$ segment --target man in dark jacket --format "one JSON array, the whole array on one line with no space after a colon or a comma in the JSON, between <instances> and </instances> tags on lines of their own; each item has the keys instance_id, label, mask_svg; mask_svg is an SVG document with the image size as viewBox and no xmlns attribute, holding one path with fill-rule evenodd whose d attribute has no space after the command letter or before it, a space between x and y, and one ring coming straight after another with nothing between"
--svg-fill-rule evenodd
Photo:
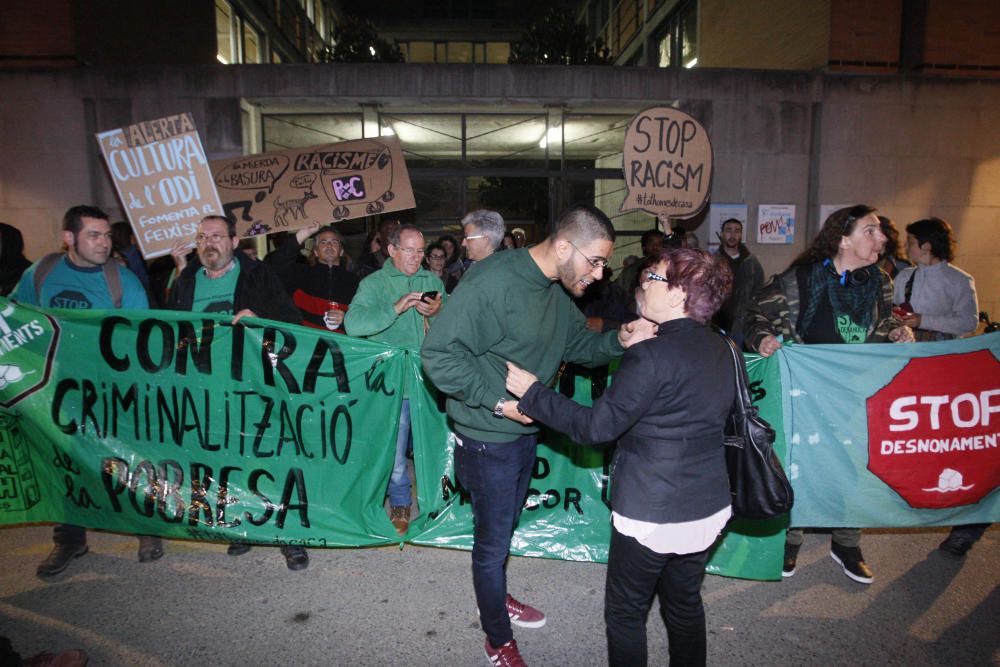
<instances>
[{"instance_id":1,"label":"man in dark jacket","mask_svg":"<svg viewBox=\"0 0 1000 667\"><path fill-rule=\"evenodd\" d=\"M731 218L723 222L720 236L720 246L718 254L727 260L733 275L732 292L723 304L715 317L715 323L730 336L738 346L743 347L743 323L745 310L752 302L753 296L765 280L764 270L756 257L752 255L742 241L743 223L739 219Z\"/></svg>"},{"instance_id":2,"label":"man in dark jacket","mask_svg":"<svg viewBox=\"0 0 1000 667\"><path fill-rule=\"evenodd\" d=\"M244 317L258 317L296 324L301 320L298 310L287 294L279 278L265 265L236 250L239 244L234 222L221 216L207 216L199 224L196 240L196 255L179 274L168 301L170 309L187 311L232 314L234 324ZM281 546L289 570L300 570L308 567L309 560L306 550L299 546ZM242 555L250 550L250 544L236 543L228 547L227 553L232 556Z\"/></svg>"},{"instance_id":3,"label":"man in dark jacket","mask_svg":"<svg viewBox=\"0 0 1000 667\"><path fill-rule=\"evenodd\" d=\"M357 275L346 270L342 264L344 256L343 239L340 233L331 226L320 227L318 222L300 229L279 248L267 256L265 263L280 277L300 312L302 324L315 328L341 332L344 315L358 288L359 280ZM308 265L296 262L302 246L308 238L315 234L314 242Z\"/></svg>"}]
</instances>

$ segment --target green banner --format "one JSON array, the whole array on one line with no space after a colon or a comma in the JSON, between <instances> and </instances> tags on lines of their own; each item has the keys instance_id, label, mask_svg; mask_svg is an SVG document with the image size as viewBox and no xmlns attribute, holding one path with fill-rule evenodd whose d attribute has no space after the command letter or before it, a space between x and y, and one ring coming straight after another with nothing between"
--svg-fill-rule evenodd
<instances>
[{"instance_id":1,"label":"green banner","mask_svg":"<svg viewBox=\"0 0 1000 667\"><path fill-rule=\"evenodd\" d=\"M329 547L378 545L400 541L387 517L383 498L391 469L403 389L411 396L418 514L404 540L418 544L471 549L471 507L453 472L453 445L440 396L424 382L416 352L265 320L245 320L233 327L225 317L166 311L47 311L0 300L0 525L52 521L123 532L188 539ZM606 478L611 449L586 447L543 433L531 490L511 547L514 554L586 561L605 561L610 533ZM780 579L783 522L734 522L708 565L711 573L757 579ZM781 424L776 362L750 363L756 400L771 423ZM578 401L590 402L590 379L563 383Z\"/></svg>"}]
</instances>

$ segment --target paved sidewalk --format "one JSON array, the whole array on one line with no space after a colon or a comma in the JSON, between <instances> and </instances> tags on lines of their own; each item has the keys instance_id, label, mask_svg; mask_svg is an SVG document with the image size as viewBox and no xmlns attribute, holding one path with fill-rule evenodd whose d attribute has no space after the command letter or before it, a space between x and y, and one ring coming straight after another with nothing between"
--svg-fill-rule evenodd
<instances>
[{"instance_id":1,"label":"paved sidewalk","mask_svg":"<svg viewBox=\"0 0 1000 667\"><path fill-rule=\"evenodd\" d=\"M165 558L150 564L137 563L135 537L90 532L90 553L73 563L65 573L45 582L35 576L35 566L50 550L50 526L0 528L0 630L24 656L43 650L86 649L94 666L111 665L486 665L471 589L470 558L468 552L414 546L311 551L312 564L305 572L289 573L277 548L256 548L242 557L227 557L224 545L167 541ZM705 585L710 665L1000 665L1000 529L992 528L962 562L935 551L946 531L866 531L862 547L877 579L868 587L848 580L828 555L829 536L807 533L796 576L783 582L763 583L708 576ZM515 636L529 665L606 665L602 612L604 565L514 557L508 569L511 593L548 613L548 625L538 630L515 629ZM666 638L655 604L649 623L651 664L666 664Z\"/></svg>"}]
</instances>

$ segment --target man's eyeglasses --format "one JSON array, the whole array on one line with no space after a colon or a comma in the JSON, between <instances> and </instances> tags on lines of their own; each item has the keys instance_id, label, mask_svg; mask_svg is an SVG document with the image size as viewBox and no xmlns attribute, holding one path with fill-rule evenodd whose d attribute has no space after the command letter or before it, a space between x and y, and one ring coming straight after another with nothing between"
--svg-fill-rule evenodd
<instances>
[{"instance_id":1,"label":"man's eyeglasses","mask_svg":"<svg viewBox=\"0 0 1000 667\"><path fill-rule=\"evenodd\" d=\"M486 238L486 235L482 234L477 234L479 235L472 235L464 236L463 238L465 241L478 239L482 238Z\"/></svg>"},{"instance_id":2,"label":"man's eyeglasses","mask_svg":"<svg viewBox=\"0 0 1000 667\"><path fill-rule=\"evenodd\" d=\"M607 270L609 266L606 258L598 257L592 258L585 255L577 246L567 239L567 242L591 265L593 269L598 269Z\"/></svg>"},{"instance_id":3,"label":"man's eyeglasses","mask_svg":"<svg viewBox=\"0 0 1000 667\"><path fill-rule=\"evenodd\" d=\"M422 256L426 253L425 248L409 248L396 245L397 249L406 255L409 256L417 255Z\"/></svg>"},{"instance_id":4,"label":"man's eyeglasses","mask_svg":"<svg viewBox=\"0 0 1000 667\"><path fill-rule=\"evenodd\" d=\"M195 238L197 243L202 243L209 242L217 244L222 242L223 240L227 239L227 236L220 234L208 234L198 233Z\"/></svg>"},{"instance_id":5,"label":"man's eyeglasses","mask_svg":"<svg viewBox=\"0 0 1000 667\"><path fill-rule=\"evenodd\" d=\"M665 284L669 285L669 281L667 278L660 275L650 270L647 270L646 275L647 279L651 281L657 282L661 282Z\"/></svg>"}]
</instances>

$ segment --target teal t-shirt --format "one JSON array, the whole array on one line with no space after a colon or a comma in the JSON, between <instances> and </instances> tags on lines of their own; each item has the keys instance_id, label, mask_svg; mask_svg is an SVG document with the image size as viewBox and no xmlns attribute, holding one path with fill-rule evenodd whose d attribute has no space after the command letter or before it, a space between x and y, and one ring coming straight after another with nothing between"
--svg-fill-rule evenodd
<instances>
[{"instance_id":1,"label":"teal t-shirt","mask_svg":"<svg viewBox=\"0 0 1000 667\"><path fill-rule=\"evenodd\" d=\"M199 269L196 274L194 297L191 310L195 312L204 312L226 314L234 314L234 297L236 286L240 271L239 262L234 260L231 269L221 276L214 278L208 278L205 269Z\"/></svg>"},{"instance_id":2,"label":"teal t-shirt","mask_svg":"<svg viewBox=\"0 0 1000 667\"><path fill-rule=\"evenodd\" d=\"M53 308L76 309L112 309L114 307L102 266L82 267L72 264L65 255L47 274L37 294L35 290L34 276L38 263L31 266L23 275L11 296L19 303ZM137 277L129 269L118 266L122 292L122 309L148 309L148 301L146 293Z\"/></svg>"}]
</instances>

